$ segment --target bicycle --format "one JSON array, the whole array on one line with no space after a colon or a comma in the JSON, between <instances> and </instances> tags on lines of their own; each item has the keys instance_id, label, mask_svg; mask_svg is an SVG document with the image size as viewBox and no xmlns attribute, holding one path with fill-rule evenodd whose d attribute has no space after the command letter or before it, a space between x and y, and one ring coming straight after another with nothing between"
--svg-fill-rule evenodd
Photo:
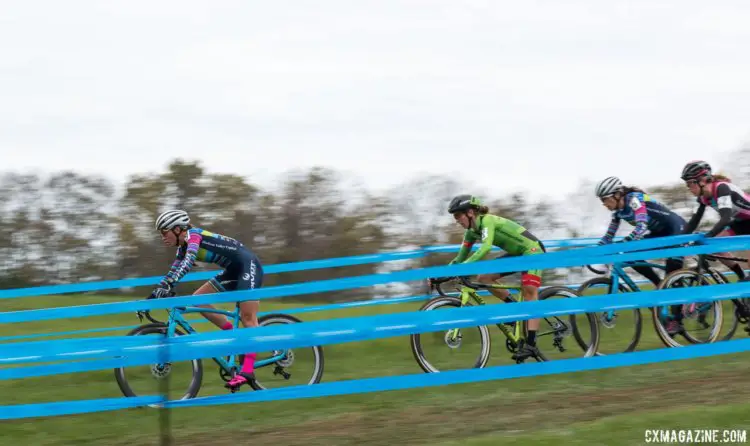
<instances>
[{"instance_id":1,"label":"bicycle","mask_svg":"<svg viewBox=\"0 0 750 446\"><path fill-rule=\"evenodd\" d=\"M685 329L681 333L690 344L710 343L719 340L724 341L732 338L740 324L748 325L743 329L750 335L750 298L730 298L734 308L734 318L729 332L722 338L720 333L723 322L723 307L721 301L703 302L689 305L683 310L684 320L695 319L700 327L704 329L710 328L709 335L705 340L698 339ZM738 257L709 254L702 254L697 256L698 260L695 267L683 268L672 272L662 280L659 289L677 288L679 284L689 283L701 286L715 284L726 284L730 283L726 276L710 266L709 261L729 260L739 262L747 262L748 259ZM661 321L655 318L654 322L659 335L665 343L669 342L674 346L682 346L667 331ZM714 309L715 319L712 325L706 324L706 316L710 308ZM741 282L750 281L750 277L746 277ZM671 316L667 315L666 320L670 320ZM651 310L656 312L655 308Z\"/></svg>"},{"instance_id":2,"label":"bicycle","mask_svg":"<svg viewBox=\"0 0 750 446\"><path fill-rule=\"evenodd\" d=\"M188 306L168 309L168 323L154 319L148 310L137 313L141 322L144 316L151 322L132 329L127 335L132 336L155 334L168 337L188 335L198 333L182 315L194 313L215 313L230 317L236 330L240 321L239 301L233 311ZM293 374L286 371L297 362L299 355L290 349L274 350L269 357L262 357L259 351L254 365L256 378L248 383L255 391L268 388L258 378L259 372L268 367L273 368L269 379L279 376L285 381L289 381ZM224 382L230 381L238 372L244 358L243 354L238 355L232 354L225 358L221 357L210 358L219 366L219 375ZM180 399L194 398L201 388L203 375L202 359L194 359L190 361L190 377L188 387ZM307 380L307 385L318 384L322 377L324 365L323 349L319 346L311 347L314 360L314 365L312 373ZM277 313L262 316L258 318L259 327L277 324L286 324L299 323L303 321L289 315ZM115 378L122 393L127 397L133 397L137 395L133 389L124 368L114 368ZM173 372L173 365L170 361L150 366L152 376L158 380L164 380ZM142 380L134 372L135 381Z\"/></svg>"},{"instance_id":3,"label":"bicycle","mask_svg":"<svg viewBox=\"0 0 750 446\"><path fill-rule=\"evenodd\" d=\"M666 267L660 264L643 261L629 261L611 265L611 272L610 277L595 277L581 284L577 290L578 293L583 296L586 290L599 286L605 286L608 294L612 294L632 292L640 292L641 290L635 282L629 276L623 269L627 267L633 267L646 266L666 271ZM642 333L642 316L639 308L632 309L632 318L634 329L633 333L624 349L616 350L618 353L634 351L640 341ZM619 315L617 310L611 309L599 313L598 320L604 328L612 330L616 328L618 324ZM602 275L608 272L594 268L590 265L585 265L588 269L596 274ZM583 345L584 341L578 338L579 345ZM598 351L597 356L606 354ZM613 336L611 337L622 338L622 336Z\"/></svg>"},{"instance_id":4,"label":"bicycle","mask_svg":"<svg viewBox=\"0 0 750 446\"><path fill-rule=\"evenodd\" d=\"M465 277L449 277L431 281L440 295L421 306L420 311L430 311L442 308L451 308L471 306L470 299L478 305L485 305L484 299L476 292L480 289L498 289L517 290L521 296L518 300L511 295L505 301L510 303L522 301L521 285L495 284L485 284L468 281ZM538 330L536 344L540 352L537 362L549 361L549 354L542 353L542 346L550 339L552 348L562 352L567 351L562 342L574 332L579 332L574 313L568 322L557 316L539 318L548 323L551 328L550 332L542 332L542 327ZM527 336L527 320L520 324L515 321L496 324L506 338L505 348L513 354L517 352L520 341ZM412 352L421 369L427 373L435 373L441 371L427 359L424 352L423 337L428 337L424 334L414 334L409 338ZM474 361L472 368L484 368L489 361L491 342L488 327L484 325L478 327L481 346L479 354ZM449 351L457 351L464 341L464 332L460 329L450 329L440 338L439 345L443 343L449 347ZM586 313L592 342L583 348L585 357L592 356L597 350L599 339L598 325L594 316ZM573 298L578 296L575 291L563 286L553 286L541 290L538 297L540 301L555 297ZM452 280L459 280L462 286L456 288L460 293L460 297L450 296L444 292L441 285ZM516 359L516 364L524 361Z\"/></svg>"}]
</instances>

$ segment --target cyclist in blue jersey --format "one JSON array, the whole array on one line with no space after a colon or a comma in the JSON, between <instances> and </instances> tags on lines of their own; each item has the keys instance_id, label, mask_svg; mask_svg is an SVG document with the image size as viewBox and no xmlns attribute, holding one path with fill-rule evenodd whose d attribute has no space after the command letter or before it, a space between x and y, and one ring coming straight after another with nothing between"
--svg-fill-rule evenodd
<instances>
[{"instance_id":1,"label":"cyclist in blue jersey","mask_svg":"<svg viewBox=\"0 0 750 446\"><path fill-rule=\"evenodd\" d=\"M596 184L595 193L602 203L612 214L610 224L606 233L599 242L599 245L611 243L619 227L621 221L624 220L634 227L633 231L623 238L622 242L677 235L682 234L686 225L685 220L639 188L625 186L618 177L610 176ZM683 316L680 305L672 305L671 312L675 318L667 323L667 331L672 335L679 333L682 327L682 320ZM632 266L632 268L657 286L662 281L652 267L646 266ZM665 268L667 274L684 266L681 258L667 258Z\"/></svg>"},{"instance_id":2,"label":"cyclist in blue jersey","mask_svg":"<svg viewBox=\"0 0 750 446\"><path fill-rule=\"evenodd\" d=\"M193 226L187 213L182 210L169 210L159 215L155 223L156 230L160 232L164 244L169 247L178 247L176 256L170 270L153 291L149 298L159 298L168 296L177 284L197 262L213 263L225 269L196 290L194 295L230 291L254 289L262 287L263 273L262 266L257 256L237 240ZM246 353L239 373L224 385L228 388L236 389L254 379L254 364L257 353ZM258 327L257 315L259 306L257 299L240 302L241 323L246 327ZM233 329L232 323L224 316L214 313L201 313L204 317L223 330ZM205 308L214 308L211 304L196 305Z\"/></svg>"},{"instance_id":3,"label":"cyclist in blue jersey","mask_svg":"<svg viewBox=\"0 0 750 446\"><path fill-rule=\"evenodd\" d=\"M619 227L622 220L624 220L634 227L633 231L623 238L623 242L682 234L686 224L683 218L652 198L649 194L638 188L624 186L619 178L611 176L599 182L595 189L595 193L602 203L613 214L607 231L600 241L599 245L611 243ZM639 267L633 268L657 286L661 279L651 267ZM677 259L666 259L666 269L668 273L682 267L682 261Z\"/></svg>"}]
</instances>

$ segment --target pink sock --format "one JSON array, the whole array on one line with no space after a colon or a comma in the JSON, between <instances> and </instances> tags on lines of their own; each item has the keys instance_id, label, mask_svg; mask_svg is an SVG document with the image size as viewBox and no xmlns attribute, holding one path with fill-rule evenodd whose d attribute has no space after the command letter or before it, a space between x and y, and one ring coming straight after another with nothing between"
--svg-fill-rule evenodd
<instances>
[{"instance_id":1,"label":"pink sock","mask_svg":"<svg viewBox=\"0 0 750 446\"><path fill-rule=\"evenodd\" d=\"M256 356L256 353L247 353L245 356L243 364L241 371L243 373L253 373L254 371L254 364Z\"/></svg>"},{"instance_id":2,"label":"pink sock","mask_svg":"<svg viewBox=\"0 0 750 446\"><path fill-rule=\"evenodd\" d=\"M220 328L223 330L231 330L233 327L232 323L228 321Z\"/></svg>"}]
</instances>

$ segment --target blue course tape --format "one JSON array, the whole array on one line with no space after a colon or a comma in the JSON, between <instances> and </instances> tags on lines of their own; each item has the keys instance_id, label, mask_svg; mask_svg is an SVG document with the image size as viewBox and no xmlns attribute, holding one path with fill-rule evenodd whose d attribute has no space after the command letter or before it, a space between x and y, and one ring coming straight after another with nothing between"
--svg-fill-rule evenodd
<instances>
[{"instance_id":1,"label":"blue course tape","mask_svg":"<svg viewBox=\"0 0 750 446\"><path fill-rule=\"evenodd\" d=\"M510 305L492 305L455 308L450 311L411 312L316 321L302 323L212 332L155 340L148 336L127 336L17 343L4 346L0 359L0 364L10 364L77 359L121 358L131 365L161 362L166 357L173 361L222 356L247 351L264 351L368 340L444 330L448 327L459 328L500 323L544 317L595 312L605 310L619 310L747 297L750 296L750 283L746 282L685 289L681 288L631 293L624 299L613 299L611 294L564 299L514 303ZM25 378L25 368L0 369L0 379ZM91 360L88 370L98 369L99 364ZM49 374L59 373L56 369Z\"/></svg>"},{"instance_id":2,"label":"blue course tape","mask_svg":"<svg viewBox=\"0 0 750 446\"><path fill-rule=\"evenodd\" d=\"M447 246L427 247L416 250L402 251L314 260L268 265L264 267L264 273L269 274L328 268L413 259L421 257L434 253L458 251L459 245L445 245ZM46 295L93 291L126 287L149 286L157 284L164 276L150 276L152 277L135 278L106 281L90 282L12 289L0 290L0 299L27 297ZM544 241L546 247L575 247L596 245L596 239L572 239L570 240L556 240ZM202 280L207 280L219 273L219 269L202 272L195 272L187 274L180 282L186 282ZM478 246L471 248L477 250ZM499 250L495 247L493 251Z\"/></svg>"},{"instance_id":3,"label":"blue course tape","mask_svg":"<svg viewBox=\"0 0 750 446\"><path fill-rule=\"evenodd\" d=\"M750 349L750 338L711 344L703 344L680 348L664 348L647 351L624 353L586 358L564 359L539 363L533 362L515 365L495 366L482 369L457 370L426 374L422 373L406 375L371 378L265 390L261 392L250 392L227 395L201 397L185 400L175 400L164 403L165 408L174 408L286 400L411 389L446 385L471 383L594 370L714 356L744 352ZM109 409L120 401L126 408L158 403L158 397L124 398L5 406L0 406L0 419L12 419L55 416L68 414L96 412Z\"/></svg>"},{"instance_id":4,"label":"blue course tape","mask_svg":"<svg viewBox=\"0 0 750 446\"><path fill-rule=\"evenodd\" d=\"M377 299L331 304L327 304L315 306L294 308L284 310L284 314L296 314L314 312L331 311L349 308L398 304L425 301L437 296L434 294ZM38 333L0 337L0 342L6 341L59 336L77 335L113 331L129 331L140 325L122 326L97 328L60 332ZM200 318L195 319L188 319L191 324L205 324L210 321ZM563 286L573 289L577 289L583 284L568 284ZM478 290L476 293L482 296L487 296L491 294L484 290ZM634 283L639 284L652 283L648 280L635 280ZM725 272L724 276L736 276L735 272ZM259 312L258 316L274 313L276 312ZM550 287L548 286L541 286L540 290ZM750 270L744 270L745 274L750 273ZM596 287L605 287L601 284ZM458 293L449 293L450 296Z\"/></svg>"},{"instance_id":5,"label":"blue course tape","mask_svg":"<svg viewBox=\"0 0 750 446\"><path fill-rule=\"evenodd\" d=\"M264 390L260 392L251 392L228 395L198 397L193 399L168 401L164 406L168 408L188 407L308 398L410 389L444 385L459 384L576 372L655 363L744 352L750 349L750 339L743 339L711 344L701 344L680 348L663 348L652 350L582 358L563 359L544 362L532 362L514 365L495 366L481 369L456 370L425 374L415 374L362 379Z\"/></svg>"},{"instance_id":6,"label":"blue course tape","mask_svg":"<svg viewBox=\"0 0 750 446\"><path fill-rule=\"evenodd\" d=\"M30 310L0 313L0 323L34 321L99 315L187 306L209 303L221 303L318 293L364 287L379 284L420 280L432 277L481 274L576 266L594 263L614 263L652 258L660 258L745 249L750 240L750 236L737 236L729 238L706 240L704 245L647 251L628 252L637 250L668 246L695 240L698 235L685 235L586 248L570 251L553 252L539 255L497 259L457 265L432 267L386 273L300 283L242 291L215 293L165 299L158 299Z\"/></svg>"},{"instance_id":7,"label":"blue course tape","mask_svg":"<svg viewBox=\"0 0 750 446\"><path fill-rule=\"evenodd\" d=\"M160 396L127 397L92 400L41 403L9 406L0 406L0 420L6 420L39 417L54 415L56 416L96 412L109 411L165 403L164 398Z\"/></svg>"}]
</instances>

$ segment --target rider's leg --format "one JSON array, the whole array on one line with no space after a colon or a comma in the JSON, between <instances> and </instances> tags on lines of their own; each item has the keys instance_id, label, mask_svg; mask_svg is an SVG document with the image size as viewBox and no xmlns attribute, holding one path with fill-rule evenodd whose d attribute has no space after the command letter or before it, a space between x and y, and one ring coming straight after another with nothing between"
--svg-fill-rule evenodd
<instances>
[{"instance_id":1,"label":"rider's leg","mask_svg":"<svg viewBox=\"0 0 750 446\"><path fill-rule=\"evenodd\" d=\"M522 292L525 301L538 301L538 289L541 284L541 271L537 270L532 271L523 272L522 279ZM536 345L536 334L538 330L540 321L539 319L529 319L527 324L528 332L527 341L529 345L534 346Z\"/></svg>"},{"instance_id":2,"label":"rider's leg","mask_svg":"<svg viewBox=\"0 0 750 446\"><path fill-rule=\"evenodd\" d=\"M226 316L215 313L200 313L208 320L218 327L224 330L230 329L232 328L232 324ZM219 292L214 286L211 281L205 283L194 292L193 295L208 294ZM195 306L203 308L216 309L212 304L201 304Z\"/></svg>"},{"instance_id":3,"label":"rider's leg","mask_svg":"<svg viewBox=\"0 0 750 446\"><path fill-rule=\"evenodd\" d=\"M737 276L737 281L742 280L745 276L744 270L740 264L735 261L731 260L723 260L722 258L721 262L728 268L734 272ZM733 236L737 233L731 228L726 229L718 234L717 233L717 237L722 237ZM732 256L732 253L726 252L721 253L717 253L714 255L721 256Z\"/></svg>"},{"instance_id":4,"label":"rider's leg","mask_svg":"<svg viewBox=\"0 0 750 446\"><path fill-rule=\"evenodd\" d=\"M258 326L257 314L259 309L259 301L244 301L240 303L240 310L242 323L244 327L249 328ZM254 352L250 353L246 353L243 362L241 372L250 374L254 372L254 365L257 353Z\"/></svg>"},{"instance_id":5,"label":"rider's leg","mask_svg":"<svg viewBox=\"0 0 750 446\"><path fill-rule=\"evenodd\" d=\"M477 281L484 284L494 284L502 277L509 274L507 273L496 273L494 274L482 274L477 276ZM505 302L509 302L508 297L510 293L509 290L503 289L495 289L491 288L487 290L492 294Z\"/></svg>"},{"instance_id":6,"label":"rider's leg","mask_svg":"<svg viewBox=\"0 0 750 446\"><path fill-rule=\"evenodd\" d=\"M248 259L237 280L237 291L250 290L262 287L263 271L261 266L257 259ZM246 383L248 379L252 379L254 375L254 365L257 354L255 352L245 353L245 355L240 373L226 385L230 387L235 387ZM256 300L246 300L239 303L240 310L240 314L243 325L248 328L258 326L257 314L259 309L259 302Z\"/></svg>"},{"instance_id":7,"label":"rider's leg","mask_svg":"<svg viewBox=\"0 0 750 446\"><path fill-rule=\"evenodd\" d=\"M668 322L667 326L667 330L669 334L673 335L679 332L683 317L683 313L682 311L683 305L679 304L670 306L670 311L675 321ZM668 258L665 262L665 276L683 267L684 263L682 259L674 258ZM680 287L681 283L677 281L674 285L675 288Z\"/></svg>"},{"instance_id":8,"label":"rider's leg","mask_svg":"<svg viewBox=\"0 0 750 446\"><path fill-rule=\"evenodd\" d=\"M632 266L632 269L645 277L655 285L653 286L658 286L661 280L661 279L651 266L640 265L638 266Z\"/></svg>"}]
</instances>

